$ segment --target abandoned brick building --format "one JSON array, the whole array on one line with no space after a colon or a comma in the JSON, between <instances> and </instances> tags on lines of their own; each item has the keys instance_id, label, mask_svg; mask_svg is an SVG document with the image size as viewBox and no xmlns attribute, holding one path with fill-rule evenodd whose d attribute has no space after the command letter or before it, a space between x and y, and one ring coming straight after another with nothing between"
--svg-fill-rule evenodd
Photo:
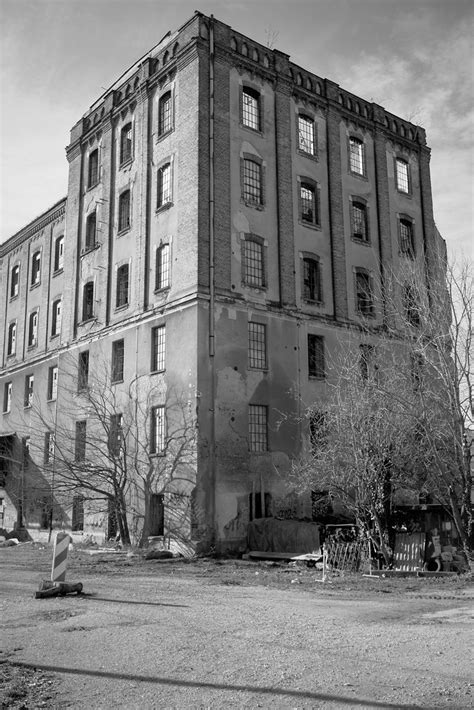
<instances>
[{"instance_id":1,"label":"abandoned brick building","mask_svg":"<svg viewBox=\"0 0 474 710\"><path fill-rule=\"evenodd\" d=\"M307 502L290 497L284 481L290 461L308 438L307 426L291 416L281 423L281 412L297 413L300 400L323 400L329 355L348 331L363 344L376 342L376 330L384 320L383 276L406 260L423 262L427 280L432 272L438 236L433 219L428 149L424 130L292 63L286 54L253 41L211 17L197 13L177 31L169 34L107 90L72 128L67 153L69 172L67 196L1 245L1 372L2 528L20 523L36 537L53 524L103 537L115 533L110 511L94 508L77 491L61 503L61 511L48 509L47 500L56 501L54 474L58 425L70 429L75 458L92 459L88 438L89 409L80 393L92 372L104 366L108 390L122 403L133 382L141 382L133 397L144 397L141 443L146 442L152 463L165 453L170 424L167 406L173 391L196 426L179 493L191 503L181 531L184 538L225 547L240 545L250 518L270 515L305 516ZM168 502L179 486L170 479L168 488L160 481L149 492L156 511L149 532L158 535L169 533L172 507ZM132 528L140 528L140 494L129 489L127 495L135 500ZM121 403L113 416L121 426Z\"/></svg>"}]
</instances>

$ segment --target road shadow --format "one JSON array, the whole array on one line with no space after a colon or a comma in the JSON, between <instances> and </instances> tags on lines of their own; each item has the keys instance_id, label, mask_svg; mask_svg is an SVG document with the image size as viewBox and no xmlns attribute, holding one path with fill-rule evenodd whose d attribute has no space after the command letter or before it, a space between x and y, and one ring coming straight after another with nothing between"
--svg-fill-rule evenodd
<instances>
[{"instance_id":1,"label":"road shadow","mask_svg":"<svg viewBox=\"0 0 474 710\"><path fill-rule=\"evenodd\" d=\"M128 600L105 598L100 597L95 595L95 593L86 593L82 592L82 593L78 595L81 599L87 599L97 601L102 601L110 603L114 603L132 605L140 605L157 606L168 607L187 608L191 608L187 605L177 604L172 604L156 602L137 601L133 600Z\"/></svg>"},{"instance_id":2,"label":"road shadow","mask_svg":"<svg viewBox=\"0 0 474 710\"><path fill-rule=\"evenodd\" d=\"M223 690L234 692L251 692L266 695L292 696L298 698L330 702L336 702L340 705L360 706L369 710L373 708L383 710L423 710L422 706L411 704L407 705L399 703L395 704L343 696L273 687L262 686L239 685L198 681L189 681L178 679L93 670L36 664L18 661L10 661L10 665L35 670L57 673L91 676L102 678L153 683L158 685Z\"/></svg>"}]
</instances>

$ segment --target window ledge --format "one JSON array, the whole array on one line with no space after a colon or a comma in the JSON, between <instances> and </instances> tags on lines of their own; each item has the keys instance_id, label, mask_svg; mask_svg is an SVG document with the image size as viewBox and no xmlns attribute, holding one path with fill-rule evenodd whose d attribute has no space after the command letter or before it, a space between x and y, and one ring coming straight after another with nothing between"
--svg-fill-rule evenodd
<instances>
[{"instance_id":1,"label":"window ledge","mask_svg":"<svg viewBox=\"0 0 474 710\"><path fill-rule=\"evenodd\" d=\"M37 343L32 344L27 346L27 350L30 351L34 350L37 346Z\"/></svg>"},{"instance_id":2,"label":"window ledge","mask_svg":"<svg viewBox=\"0 0 474 710\"><path fill-rule=\"evenodd\" d=\"M263 211L265 207L262 203L251 202L244 199L240 201L247 207L255 209L259 211Z\"/></svg>"},{"instance_id":3,"label":"window ledge","mask_svg":"<svg viewBox=\"0 0 474 710\"><path fill-rule=\"evenodd\" d=\"M122 169L127 167L130 166L133 161L133 157L131 156L121 162L119 166L119 169Z\"/></svg>"},{"instance_id":4,"label":"window ledge","mask_svg":"<svg viewBox=\"0 0 474 710\"><path fill-rule=\"evenodd\" d=\"M372 246L371 243L370 239L363 239L354 235L351 235L351 237L352 241L360 245L368 247Z\"/></svg>"},{"instance_id":5,"label":"window ledge","mask_svg":"<svg viewBox=\"0 0 474 710\"><path fill-rule=\"evenodd\" d=\"M119 379L117 379L111 380L111 384L114 385L123 383L124 381L123 377Z\"/></svg>"},{"instance_id":6,"label":"window ledge","mask_svg":"<svg viewBox=\"0 0 474 710\"><path fill-rule=\"evenodd\" d=\"M401 195L410 199L413 197L413 196L411 191L405 192L407 191L402 190L397 187L396 189L397 193Z\"/></svg>"},{"instance_id":7,"label":"window ledge","mask_svg":"<svg viewBox=\"0 0 474 710\"><path fill-rule=\"evenodd\" d=\"M32 290L39 287L41 282L40 280L30 285L30 290Z\"/></svg>"},{"instance_id":8,"label":"window ledge","mask_svg":"<svg viewBox=\"0 0 474 710\"><path fill-rule=\"evenodd\" d=\"M267 292L268 288L266 285L261 285L259 286L242 281L242 286L246 288L249 288L255 291Z\"/></svg>"},{"instance_id":9,"label":"window ledge","mask_svg":"<svg viewBox=\"0 0 474 710\"><path fill-rule=\"evenodd\" d=\"M114 312L120 312L125 310L129 307L129 303L127 301L127 303L119 305L115 307Z\"/></svg>"},{"instance_id":10,"label":"window ledge","mask_svg":"<svg viewBox=\"0 0 474 710\"><path fill-rule=\"evenodd\" d=\"M171 287L169 285L164 287L156 288L154 290L154 294L157 295L163 294L167 291L169 291Z\"/></svg>"},{"instance_id":11,"label":"window ledge","mask_svg":"<svg viewBox=\"0 0 474 710\"><path fill-rule=\"evenodd\" d=\"M92 245L88 245L84 246L81 250L80 256L82 259L82 257L99 248L101 244L97 242Z\"/></svg>"},{"instance_id":12,"label":"window ledge","mask_svg":"<svg viewBox=\"0 0 474 710\"><path fill-rule=\"evenodd\" d=\"M88 185L86 189L86 192L91 190L98 186L100 184L100 180L98 180L92 184Z\"/></svg>"},{"instance_id":13,"label":"window ledge","mask_svg":"<svg viewBox=\"0 0 474 710\"><path fill-rule=\"evenodd\" d=\"M52 403L57 401L57 397L53 397L55 398L49 398L47 399L47 403Z\"/></svg>"},{"instance_id":14,"label":"window ledge","mask_svg":"<svg viewBox=\"0 0 474 710\"><path fill-rule=\"evenodd\" d=\"M16 295L10 296L9 301L12 302L18 299L19 295L18 294L14 294Z\"/></svg>"},{"instance_id":15,"label":"window ledge","mask_svg":"<svg viewBox=\"0 0 474 710\"><path fill-rule=\"evenodd\" d=\"M248 368L250 371L255 372L261 372L266 374L269 370L268 366L264 367L260 367L250 366L249 364Z\"/></svg>"},{"instance_id":16,"label":"window ledge","mask_svg":"<svg viewBox=\"0 0 474 710\"><path fill-rule=\"evenodd\" d=\"M172 208L174 203L171 201L157 207L155 211L157 213L162 212L171 208L171 206Z\"/></svg>"},{"instance_id":17,"label":"window ledge","mask_svg":"<svg viewBox=\"0 0 474 710\"><path fill-rule=\"evenodd\" d=\"M308 377L309 380L322 381L323 381L326 379L326 375L317 375L309 374Z\"/></svg>"},{"instance_id":18,"label":"window ledge","mask_svg":"<svg viewBox=\"0 0 474 710\"><path fill-rule=\"evenodd\" d=\"M166 456L166 452L165 451L162 451L158 452L150 452L150 457L153 458L162 458Z\"/></svg>"},{"instance_id":19,"label":"window ledge","mask_svg":"<svg viewBox=\"0 0 474 710\"><path fill-rule=\"evenodd\" d=\"M349 175L354 176L352 177L358 178L364 180L368 182L368 177L367 175L352 171L353 170L349 170Z\"/></svg>"},{"instance_id":20,"label":"window ledge","mask_svg":"<svg viewBox=\"0 0 474 710\"><path fill-rule=\"evenodd\" d=\"M265 135L263 130L254 128L251 126L247 125L241 121L240 122L240 127L243 129L250 131L254 134L260 135L262 138Z\"/></svg>"},{"instance_id":21,"label":"window ledge","mask_svg":"<svg viewBox=\"0 0 474 710\"><path fill-rule=\"evenodd\" d=\"M309 299L307 298L302 298L303 302L309 305L313 306L317 306L319 307L324 305L324 301L320 300Z\"/></svg>"},{"instance_id":22,"label":"window ledge","mask_svg":"<svg viewBox=\"0 0 474 710\"><path fill-rule=\"evenodd\" d=\"M321 225L317 223L312 223L304 220L300 218L299 220L298 220L301 225L310 229L318 231L321 231Z\"/></svg>"},{"instance_id":23,"label":"window ledge","mask_svg":"<svg viewBox=\"0 0 474 710\"><path fill-rule=\"evenodd\" d=\"M124 227L117 232L117 237L120 237L125 234L131 230L131 224L129 224L125 227Z\"/></svg>"},{"instance_id":24,"label":"window ledge","mask_svg":"<svg viewBox=\"0 0 474 710\"><path fill-rule=\"evenodd\" d=\"M307 158L315 162L319 162L319 157L318 153L310 153L303 150L299 148L296 149L297 154Z\"/></svg>"},{"instance_id":25,"label":"window ledge","mask_svg":"<svg viewBox=\"0 0 474 710\"><path fill-rule=\"evenodd\" d=\"M52 276L55 277L63 273L63 267L57 268L59 269L54 270Z\"/></svg>"},{"instance_id":26,"label":"window ledge","mask_svg":"<svg viewBox=\"0 0 474 710\"><path fill-rule=\"evenodd\" d=\"M14 358L16 355L16 350L15 352L9 353L7 353L7 358Z\"/></svg>"},{"instance_id":27,"label":"window ledge","mask_svg":"<svg viewBox=\"0 0 474 710\"><path fill-rule=\"evenodd\" d=\"M169 129L165 132L159 133L157 133L156 143L157 141L157 143L161 141L170 135L174 130L174 125L173 127Z\"/></svg>"},{"instance_id":28,"label":"window ledge","mask_svg":"<svg viewBox=\"0 0 474 710\"><path fill-rule=\"evenodd\" d=\"M160 374L164 374L166 372L166 368L162 368L164 369L151 370L150 373L152 375Z\"/></svg>"},{"instance_id":29,"label":"window ledge","mask_svg":"<svg viewBox=\"0 0 474 710\"><path fill-rule=\"evenodd\" d=\"M31 409L32 407L32 405L30 404L24 404L24 410Z\"/></svg>"},{"instance_id":30,"label":"window ledge","mask_svg":"<svg viewBox=\"0 0 474 710\"><path fill-rule=\"evenodd\" d=\"M7 415L11 413L11 410L6 410L8 411L3 411L2 413L3 415Z\"/></svg>"},{"instance_id":31,"label":"window ledge","mask_svg":"<svg viewBox=\"0 0 474 710\"><path fill-rule=\"evenodd\" d=\"M51 334L50 339L51 340L58 339L60 335L60 333L53 333L55 334Z\"/></svg>"},{"instance_id":32,"label":"window ledge","mask_svg":"<svg viewBox=\"0 0 474 710\"><path fill-rule=\"evenodd\" d=\"M93 322L97 321L97 317L94 315L82 320L77 324L80 325L84 325Z\"/></svg>"}]
</instances>

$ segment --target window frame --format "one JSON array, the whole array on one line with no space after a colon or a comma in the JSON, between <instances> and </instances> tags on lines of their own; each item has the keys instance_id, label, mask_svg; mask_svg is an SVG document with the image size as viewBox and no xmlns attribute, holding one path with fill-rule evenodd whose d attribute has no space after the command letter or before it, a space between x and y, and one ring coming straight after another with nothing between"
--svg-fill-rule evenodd
<instances>
[{"instance_id":1,"label":"window frame","mask_svg":"<svg viewBox=\"0 0 474 710\"><path fill-rule=\"evenodd\" d=\"M27 345L28 349L36 347L38 344L38 327L39 313L39 309L35 309L29 313L28 328L28 336Z\"/></svg>"},{"instance_id":2,"label":"window frame","mask_svg":"<svg viewBox=\"0 0 474 710\"><path fill-rule=\"evenodd\" d=\"M129 307L130 297L130 264L127 262L116 267L116 294L115 305L116 309L121 309Z\"/></svg>"},{"instance_id":3,"label":"window frame","mask_svg":"<svg viewBox=\"0 0 474 710\"><path fill-rule=\"evenodd\" d=\"M258 209L263 209L265 202L264 173L265 171L263 161L257 156L248 154L244 154L241 160L241 199L246 206Z\"/></svg>"},{"instance_id":4,"label":"window frame","mask_svg":"<svg viewBox=\"0 0 474 710\"><path fill-rule=\"evenodd\" d=\"M16 319L9 323L8 329L7 340L7 357L11 357L16 354L17 332L17 323Z\"/></svg>"},{"instance_id":5,"label":"window frame","mask_svg":"<svg viewBox=\"0 0 474 710\"><path fill-rule=\"evenodd\" d=\"M325 341L324 336L313 333L307 333L307 340L308 372L308 378L314 380L324 380L326 377Z\"/></svg>"},{"instance_id":6,"label":"window frame","mask_svg":"<svg viewBox=\"0 0 474 710\"><path fill-rule=\"evenodd\" d=\"M356 243L370 245L371 241L370 239L369 218L369 209L366 200L357 196L355 196L350 199L350 205L351 237ZM356 210L362 214L362 218L365 234L356 233L356 224L358 220L356 218Z\"/></svg>"},{"instance_id":7,"label":"window frame","mask_svg":"<svg viewBox=\"0 0 474 710\"><path fill-rule=\"evenodd\" d=\"M298 187L298 207L299 221L303 226L313 228L321 228L320 207L320 188L317 182L310 178L300 176L297 181ZM304 204L307 199L303 197L303 190L304 190L312 194L311 201L312 218L307 220L304 216Z\"/></svg>"},{"instance_id":8,"label":"window frame","mask_svg":"<svg viewBox=\"0 0 474 710\"><path fill-rule=\"evenodd\" d=\"M94 249L97 245L97 208L96 208L88 214L87 213L86 219L84 241L84 251L89 251ZM93 227L90 226L93 224Z\"/></svg>"},{"instance_id":9,"label":"window frame","mask_svg":"<svg viewBox=\"0 0 474 710\"><path fill-rule=\"evenodd\" d=\"M58 390L59 370L58 365L53 365L48 368L47 396L47 402L57 401Z\"/></svg>"},{"instance_id":10,"label":"window frame","mask_svg":"<svg viewBox=\"0 0 474 710\"><path fill-rule=\"evenodd\" d=\"M20 286L20 264L14 264L11 269L10 284L10 299L14 299L19 296Z\"/></svg>"},{"instance_id":11,"label":"window frame","mask_svg":"<svg viewBox=\"0 0 474 710\"><path fill-rule=\"evenodd\" d=\"M30 288L38 286L41 282L41 249L38 249L32 254L31 259L31 267L30 284Z\"/></svg>"},{"instance_id":12,"label":"window frame","mask_svg":"<svg viewBox=\"0 0 474 710\"><path fill-rule=\"evenodd\" d=\"M415 245L414 220L409 215L401 214L398 217L398 236L399 254L414 260L415 256ZM403 234L406 229L410 233Z\"/></svg>"},{"instance_id":13,"label":"window frame","mask_svg":"<svg viewBox=\"0 0 474 710\"><path fill-rule=\"evenodd\" d=\"M119 235L131 229L131 214L132 198L131 189L127 186L119 195L117 206L117 232Z\"/></svg>"},{"instance_id":14,"label":"window frame","mask_svg":"<svg viewBox=\"0 0 474 710\"><path fill-rule=\"evenodd\" d=\"M55 439L54 432L50 430L46 430L44 434L44 447L43 460L44 464L49 464L55 456Z\"/></svg>"},{"instance_id":15,"label":"window frame","mask_svg":"<svg viewBox=\"0 0 474 710\"><path fill-rule=\"evenodd\" d=\"M265 242L263 238L253 234L246 233L241 241L241 268L242 286L263 290L267 288L266 259L266 249ZM251 252L256 253L255 247L258 247L259 259L250 259ZM258 274L254 266L252 266L253 263L260 263Z\"/></svg>"},{"instance_id":16,"label":"window frame","mask_svg":"<svg viewBox=\"0 0 474 710\"><path fill-rule=\"evenodd\" d=\"M166 369L166 324L161 324L151 328L151 373L155 373L164 372Z\"/></svg>"},{"instance_id":17,"label":"window frame","mask_svg":"<svg viewBox=\"0 0 474 710\"><path fill-rule=\"evenodd\" d=\"M157 175L157 211L167 209L173 205L173 172L171 159L158 167ZM169 173L169 177L165 180L164 175Z\"/></svg>"},{"instance_id":18,"label":"window frame","mask_svg":"<svg viewBox=\"0 0 474 710\"><path fill-rule=\"evenodd\" d=\"M313 117L303 112L299 111L296 115L297 151L300 154L313 159L317 159L318 155L318 138L317 123ZM312 142L312 149L307 149L303 146L306 140L302 135L303 132L300 123L304 121L311 126L311 133L310 142Z\"/></svg>"},{"instance_id":19,"label":"window frame","mask_svg":"<svg viewBox=\"0 0 474 710\"><path fill-rule=\"evenodd\" d=\"M85 461L86 457L87 439L87 420L76 420L75 425L75 437L74 460L76 463Z\"/></svg>"},{"instance_id":20,"label":"window frame","mask_svg":"<svg viewBox=\"0 0 474 710\"><path fill-rule=\"evenodd\" d=\"M158 138L160 139L166 136L174 130L174 118L173 91L169 87L158 99ZM168 111L165 110L168 106Z\"/></svg>"},{"instance_id":21,"label":"window frame","mask_svg":"<svg viewBox=\"0 0 474 710\"><path fill-rule=\"evenodd\" d=\"M84 284L83 289L82 314L82 322L84 323L94 319L95 318L94 309L94 299L95 285L93 280L89 280Z\"/></svg>"},{"instance_id":22,"label":"window frame","mask_svg":"<svg viewBox=\"0 0 474 710\"><path fill-rule=\"evenodd\" d=\"M114 384L119 383L124 381L125 359L125 341L123 337L112 342L111 347L111 383Z\"/></svg>"},{"instance_id":23,"label":"window frame","mask_svg":"<svg viewBox=\"0 0 474 710\"><path fill-rule=\"evenodd\" d=\"M108 446L109 453L112 457L116 458L120 457L123 451L123 443L124 439L123 434L123 414L118 412L110 415Z\"/></svg>"},{"instance_id":24,"label":"window frame","mask_svg":"<svg viewBox=\"0 0 474 710\"><path fill-rule=\"evenodd\" d=\"M57 236L54 242L54 251L53 272L53 276L63 271L64 261L64 234Z\"/></svg>"},{"instance_id":25,"label":"window frame","mask_svg":"<svg viewBox=\"0 0 474 710\"><path fill-rule=\"evenodd\" d=\"M354 271L355 287L355 309L357 314L364 317L375 317L375 309L374 286L372 274L366 269L362 267L356 267ZM363 290L360 281L362 277L365 281L368 288L364 291L366 295L365 300L362 298Z\"/></svg>"},{"instance_id":26,"label":"window frame","mask_svg":"<svg viewBox=\"0 0 474 710\"><path fill-rule=\"evenodd\" d=\"M170 270L171 264L170 255L171 251L169 242L159 244L155 251L155 286L154 291L157 292L170 288ZM161 259L162 254L166 254L166 259Z\"/></svg>"},{"instance_id":27,"label":"window frame","mask_svg":"<svg viewBox=\"0 0 474 710\"><path fill-rule=\"evenodd\" d=\"M119 164L119 169L133 161L134 145L134 131L133 120L125 124L121 127L120 134ZM128 134L131 136L128 138Z\"/></svg>"},{"instance_id":28,"label":"window frame","mask_svg":"<svg viewBox=\"0 0 474 710\"><path fill-rule=\"evenodd\" d=\"M253 403L248 405L248 448L250 453L255 454L263 454L269 452L268 431L268 405L254 404Z\"/></svg>"},{"instance_id":29,"label":"window frame","mask_svg":"<svg viewBox=\"0 0 474 710\"><path fill-rule=\"evenodd\" d=\"M9 381L4 383L3 404L3 415L11 412L12 399L13 395L13 381Z\"/></svg>"},{"instance_id":30,"label":"window frame","mask_svg":"<svg viewBox=\"0 0 474 710\"><path fill-rule=\"evenodd\" d=\"M421 325L420 308L420 300L418 291L413 283L405 283L403 287L403 309L405 322L409 324L412 327L417 328Z\"/></svg>"},{"instance_id":31,"label":"window frame","mask_svg":"<svg viewBox=\"0 0 474 710\"><path fill-rule=\"evenodd\" d=\"M267 325L264 323L250 320L252 321L248 321L248 368L254 370L268 370L267 342Z\"/></svg>"},{"instance_id":32,"label":"window frame","mask_svg":"<svg viewBox=\"0 0 474 710\"><path fill-rule=\"evenodd\" d=\"M78 393L82 392L88 389L89 375L90 356L90 352L88 349L79 352L78 359L78 378L77 389Z\"/></svg>"},{"instance_id":33,"label":"window frame","mask_svg":"<svg viewBox=\"0 0 474 710\"><path fill-rule=\"evenodd\" d=\"M301 261L301 299L307 303L319 305L323 303L322 264L320 258L316 255L303 253ZM311 279L310 268L314 268L314 285L310 284ZM313 292L316 297L312 297Z\"/></svg>"},{"instance_id":34,"label":"window frame","mask_svg":"<svg viewBox=\"0 0 474 710\"><path fill-rule=\"evenodd\" d=\"M154 405L150 411L150 454L156 456L165 455L166 451L167 441L166 442L167 430L166 411L164 405Z\"/></svg>"},{"instance_id":35,"label":"window frame","mask_svg":"<svg viewBox=\"0 0 474 710\"><path fill-rule=\"evenodd\" d=\"M354 135L350 135L348 138L348 167L351 175L362 178L367 178L366 151L366 145L364 140L358 136ZM351 147L357 144L360 148L360 156L353 160L355 154ZM360 170L356 169L356 164L360 164Z\"/></svg>"},{"instance_id":36,"label":"window frame","mask_svg":"<svg viewBox=\"0 0 474 710\"><path fill-rule=\"evenodd\" d=\"M33 400L34 392L34 372L25 376L24 399L24 408L31 408Z\"/></svg>"},{"instance_id":37,"label":"window frame","mask_svg":"<svg viewBox=\"0 0 474 710\"><path fill-rule=\"evenodd\" d=\"M395 156L394 159L395 185L398 192L405 195L410 196L412 193L410 164L408 160L399 156ZM406 175L401 175L398 167L403 165L406 169ZM406 189L402 186L406 183Z\"/></svg>"},{"instance_id":38,"label":"window frame","mask_svg":"<svg viewBox=\"0 0 474 710\"><path fill-rule=\"evenodd\" d=\"M87 190L91 189L97 185L98 185L100 181L99 176L100 171L99 164L99 147L92 149L88 154L87 177Z\"/></svg>"},{"instance_id":39,"label":"window frame","mask_svg":"<svg viewBox=\"0 0 474 710\"><path fill-rule=\"evenodd\" d=\"M259 90L252 86L244 84L240 89L240 126L260 134L263 132L263 101L262 94ZM255 110L245 110L246 103L245 96L251 98L255 103Z\"/></svg>"},{"instance_id":40,"label":"window frame","mask_svg":"<svg viewBox=\"0 0 474 710\"><path fill-rule=\"evenodd\" d=\"M53 338L59 336L61 332L62 322L62 300L63 299L59 298L54 300L52 304L51 315L51 337Z\"/></svg>"}]
</instances>

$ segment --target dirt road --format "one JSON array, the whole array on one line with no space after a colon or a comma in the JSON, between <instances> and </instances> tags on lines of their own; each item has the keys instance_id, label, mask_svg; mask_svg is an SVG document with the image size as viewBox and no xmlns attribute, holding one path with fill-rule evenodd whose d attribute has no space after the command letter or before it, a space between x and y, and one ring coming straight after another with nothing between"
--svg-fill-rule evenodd
<instances>
[{"instance_id":1,"label":"dirt road","mask_svg":"<svg viewBox=\"0 0 474 710\"><path fill-rule=\"evenodd\" d=\"M7 659L38 694L21 706L10 693L3 701L11 708L184 708L472 708L474 689L472 673L473 588L468 583L455 581L435 585L416 579L398 585L389 581L347 579L322 586L314 570L296 570L238 562L156 563L120 557L105 559L72 552L68 580L83 582L86 595L40 600L33 599L38 580L49 575L51 551L30 548L0 550L1 634L2 659Z\"/></svg>"}]
</instances>

